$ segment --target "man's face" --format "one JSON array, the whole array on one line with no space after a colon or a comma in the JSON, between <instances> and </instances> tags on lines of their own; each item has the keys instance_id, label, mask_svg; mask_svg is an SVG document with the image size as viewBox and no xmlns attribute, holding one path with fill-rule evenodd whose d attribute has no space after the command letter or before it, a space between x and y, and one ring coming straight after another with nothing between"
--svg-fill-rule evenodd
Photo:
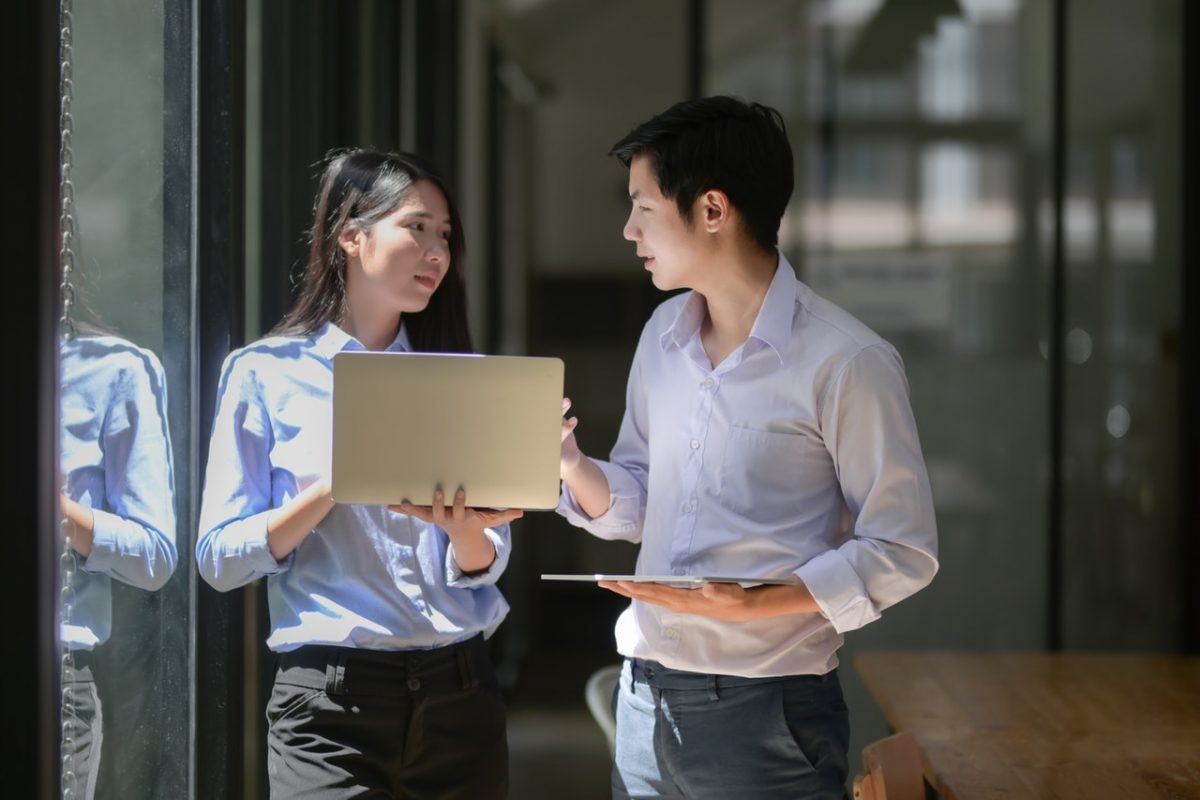
<instances>
[{"instance_id":1,"label":"man's face","mask_svg":"<svg viewBox=\"0 0 1200 800\"><path fill-rule=\"evenodd\" d=\"M702 263L705 240L705 232L694 224L689 227L680 215L676 201L662 196L648 156L640 155L633 158L630 166L629 191L632 207L623 231L624 238L636 244L637 255L642 258L655 286L662 290L693 287L693 278Z\"/></svg>"}]
</instances>

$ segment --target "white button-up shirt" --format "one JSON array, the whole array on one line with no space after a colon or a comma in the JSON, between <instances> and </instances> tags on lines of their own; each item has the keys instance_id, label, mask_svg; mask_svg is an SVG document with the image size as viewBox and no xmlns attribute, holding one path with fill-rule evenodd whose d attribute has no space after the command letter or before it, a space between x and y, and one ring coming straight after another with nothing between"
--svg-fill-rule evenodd
<instances>
[{"instance_id":1,"label":"white button-up shirt","mask_svg":"<svg viewBox=\"0 0 1200 800\"><path fill-rule=\"evenodd\" d=\"M800 578L813 595L822 613L733 622L682 614L635 600L616 625L617 648L625 656L656 660L675 669L753 677L826 673L835 667L843 634L877 619L882 611L928 584L937 570L935 515L901 361L895 350L867 327L799 282L783 255L747 341L714 368L703 349L700 333L707 306L702 296L690 291L661 303L643 330L628 379L626 412L610 461L596 460L611 486L611 507L600 517L588 518L565 485L558 511L570 521L602 538L641 542L636 572L647 575L716 575L753 578Z\"/></svg>"}]
</instances>

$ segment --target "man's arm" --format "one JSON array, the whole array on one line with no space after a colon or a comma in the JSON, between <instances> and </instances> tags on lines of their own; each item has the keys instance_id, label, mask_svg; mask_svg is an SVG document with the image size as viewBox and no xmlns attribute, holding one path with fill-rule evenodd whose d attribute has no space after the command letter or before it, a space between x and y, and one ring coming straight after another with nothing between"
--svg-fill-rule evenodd
<instances>
[{"instance_id":1,"label":"man's arm","mask_svg":"<svg viewBox=\"0 0 1200 800\"><path fill-rule=\"evenodd\" d=\"M577 416L563 419L562 428L562 445L560 467L560 475L582 510L593 519L602 515L608 511L611 505L611 492L607 478L602 470L590 459L583 455L577 444L574 431L578 424ZM563 415L570 409L571 403L570 398L563 398Z\"/></svg>"},{"instance_id":2,"label":"man's arm","mask_svg":"<svg viewBox=\"0 0 1200 800\"><path fill-rule=\"evenodd\" d=\"M600 581L598 585L629 598L660 606L677 613L694 614L727 621L747 621L787 615L820 613L820 607L804 584L759 586L746 589L735 583L706 583L700 589L678 588L653 583L622 581Z\"/></svg>"},{"instance_id":3,"label":"man's arm","mask_svg":"<svg viewBox=\"0 0 1200 800\"><path fill-rule=\"evenodd\" d=\"M908 394L908 386L900 357L890 345L882 342L863 349L850 359L831 384L818 407L824 440L833 460L845 502L854 521L853 535L837 548L820 554L799 568L795 574L808 586L821 610L840 634L877 620L882 611L926 586L938 570L936 526L931 491Z\"/></svg>"}]
</instances>

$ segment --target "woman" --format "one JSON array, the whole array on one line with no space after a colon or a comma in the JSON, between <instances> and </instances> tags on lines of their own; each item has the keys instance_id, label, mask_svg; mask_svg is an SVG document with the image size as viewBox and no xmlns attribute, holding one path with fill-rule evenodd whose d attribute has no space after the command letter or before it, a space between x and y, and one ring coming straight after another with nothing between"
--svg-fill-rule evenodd
<instances>
[{"instance_id":1,"label":"woman","mask_svg":"<svg viewBox=\"0 0 1200 800\"><path fill-rule=\"evenodd\" d=\"M361 150L336 155L327 163L315 207L310 253L300 298L269 336L229 355L223 369L204 491L196 559L204 579L223 592L267 575L271 623L268 646L280 656L268 709L269 777L272 797L300 798L387 797L504 797L508 778L504 709L484 643L508 611L495 583L509 556L508 523L522 512L470 509L461 489L452 500L436 492L431 507L336 505L330 495L332 357L341 350L470 352L462 274L463 234L456 209L442 182L418 157Z\"/></svg>"}]
</instances>

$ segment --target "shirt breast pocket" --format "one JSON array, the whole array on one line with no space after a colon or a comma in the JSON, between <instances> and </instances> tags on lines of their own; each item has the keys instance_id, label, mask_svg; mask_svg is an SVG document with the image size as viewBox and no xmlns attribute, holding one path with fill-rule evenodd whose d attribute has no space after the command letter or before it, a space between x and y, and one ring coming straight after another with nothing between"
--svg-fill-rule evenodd
<instances>
[{"instance_id":1,"label":"shirt breast pocket","mask_svg":"<svg viewBox=\"0 0 1200 800\"><path fill-rule=\"evenodd\" d=\"M768 524L776 523L800 507L816 487L825 485L832 474L832 463L822 442L805 434L772 432L731 425L728 433L721 466L719 494L721 505L753 521Z\"/></svg>"}]
</instances>

